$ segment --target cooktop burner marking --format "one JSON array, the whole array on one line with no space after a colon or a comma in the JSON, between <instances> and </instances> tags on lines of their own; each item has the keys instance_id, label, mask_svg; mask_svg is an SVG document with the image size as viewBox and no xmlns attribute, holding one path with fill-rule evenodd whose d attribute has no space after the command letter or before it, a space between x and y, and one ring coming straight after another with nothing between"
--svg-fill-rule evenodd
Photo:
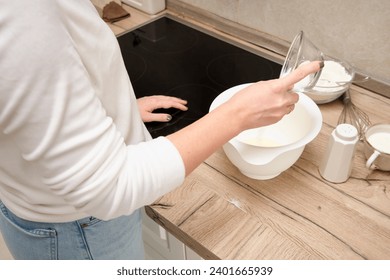
<instances>
[{"instance_id":1,"label":"cooktop burner marking","mask_svg":"<svg viewBox=\"0 0 390 280\"><path fill-rule=\"evenodd\" d=\"M248 53L235 53L231 54L225 54L215 58L207 66L207 76L216 83L224 87L233 87L233 86L245 83L271 79L274 75L272 65L266 60L260 61L256 58L254 54Z\"/></svg>"}]
</instances>

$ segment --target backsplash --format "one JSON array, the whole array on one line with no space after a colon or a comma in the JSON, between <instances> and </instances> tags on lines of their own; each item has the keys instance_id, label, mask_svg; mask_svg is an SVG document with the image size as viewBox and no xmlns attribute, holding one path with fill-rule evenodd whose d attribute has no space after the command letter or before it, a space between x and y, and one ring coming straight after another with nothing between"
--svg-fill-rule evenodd
<instances>
[{"instance_id":1,"label":"backsplash","mask_svg":"<svg viewBox=\"0 0 390 280\"><path fill-rule=\"evenodd\" d=\"M326 54L349 62L361 72L370 76L390 86L390 1L384 0L346 0L342 1L336 0L293 0L287 1L281 0L176 0L175 1L204 10L226 19L247 27L262 31L286 41L291 42L296 34L301 30Z\"/></svg>"}]
</instances>

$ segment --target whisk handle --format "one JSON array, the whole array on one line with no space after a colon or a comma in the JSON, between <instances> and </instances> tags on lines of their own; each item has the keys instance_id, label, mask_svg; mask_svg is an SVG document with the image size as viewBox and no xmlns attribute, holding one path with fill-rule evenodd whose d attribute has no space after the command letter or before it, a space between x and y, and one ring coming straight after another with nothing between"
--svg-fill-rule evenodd
<instances>
[{"instance_id":1,"label":"whisk handle","mask_svg":"<svg viewBox=\"0 0 390 280\"><path fill-rule=\"evenodd\" d=\"M344 93L343 99L343 103L345 104L351 102L351 98L350 94L349 89Z\"/></svg>"}]
</instances>

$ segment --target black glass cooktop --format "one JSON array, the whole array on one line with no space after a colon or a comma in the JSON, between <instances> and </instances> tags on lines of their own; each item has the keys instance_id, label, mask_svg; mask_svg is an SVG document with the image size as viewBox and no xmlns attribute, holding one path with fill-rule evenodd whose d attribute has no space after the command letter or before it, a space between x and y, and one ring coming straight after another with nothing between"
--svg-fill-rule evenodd
<instances>
[{"instance_id":1,"label":"black glass cooktop","mask_svg":"<svg viewBox=\"0 0 390 280\"><path fill-rule=\"evenodd\" d=\"M167 112L173 116L171 121L167 123L154 122L145 124L153 137L164 136L172 133L190 124L206 114L212 102L220 93L229 88L239 84L271 79L279 76L281 65L193 28L167 17L162 17L131 32L119 36L118 40L129 76L133 85L136 96L140 97L159 94L179 97L188 101L189 110L184 112L174 109L158 110Z\"/></svg>"}]
</instances>

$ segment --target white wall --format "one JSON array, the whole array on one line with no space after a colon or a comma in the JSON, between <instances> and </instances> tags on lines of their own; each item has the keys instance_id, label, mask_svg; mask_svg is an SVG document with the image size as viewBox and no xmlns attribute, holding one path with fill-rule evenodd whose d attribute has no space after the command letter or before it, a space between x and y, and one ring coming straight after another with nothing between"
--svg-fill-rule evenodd
<instances>
[{"instance_id":1,"label":"white wall","mask_svg":"<svg viewBox=\"0 0 390 280\"><path fill-rule=\"evenodd\" d=\"M184 3L206 10L222 17L246 26L263 31L287 41L291 42L298 31L302 29L314 44L327 54L347 61L365 73L390 85L390 1L386 0L253 0L178 0Z\"/></svg>"}]
</instances>

